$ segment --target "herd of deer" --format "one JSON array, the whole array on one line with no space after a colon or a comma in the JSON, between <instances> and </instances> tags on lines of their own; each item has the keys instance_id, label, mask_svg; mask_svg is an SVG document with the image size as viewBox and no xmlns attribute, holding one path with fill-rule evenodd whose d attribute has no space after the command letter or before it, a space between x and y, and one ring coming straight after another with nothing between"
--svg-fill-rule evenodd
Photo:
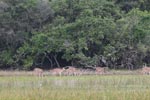
<instances>
[{"instance_id":1,"label":"herd of deer","mask_svg":"<svg viewBox=\"0 0 150 100\"><path fill-rule=\"evenodd\" d=\"M106 73L105 72L105 68L100 67L96 67L95 70L96 71L91 71L79 69L71 66L66 67L68 68L56 68L48 71L50 75L57 76L63 76L61 75L69 76L73 76L84 75L86 73L90 73L93 72L91 73L98 75ZM39 68L34 68L33 73L33 75L37 76L42 77L44 72L43 69Z\"/></svg>"},{"instance_id":2,"label":"herd of deer","mask_svg":"<svg viewBox=\"0 0 150 100\"><path fill-rule=\"evenodd\" d=\"M94 71L91 71L79 69L72 66L68 66L67 68L56 68L48 71L50 75L57 76L62 76L63 75L68 76L72 76L85 75L90 73L98 75L101 75L106 73L106 68L104 67L95 67ZM43 77L43 73L44 73L43 69L39 68L34 68L33 73L33 75L41 77ZM140 70L141 74L145 74L150 75L150 67L144 66L142 66L144 67Z\"/></svg>"}]
</instances>

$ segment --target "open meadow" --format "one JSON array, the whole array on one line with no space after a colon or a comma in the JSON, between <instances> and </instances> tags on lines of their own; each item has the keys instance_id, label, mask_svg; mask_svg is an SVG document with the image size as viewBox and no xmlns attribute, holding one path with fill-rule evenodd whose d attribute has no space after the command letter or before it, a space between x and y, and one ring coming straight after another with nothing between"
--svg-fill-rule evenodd
<instances>
[{"instance_id":1,"label":"open meadow","mask_svg":"<svg viewBox=\"0 0 150 100\"><path fill-rule=\"evenodd\" d=\"M31 76L4 76L0 77L0 100L150 100L150 76L148 75L92 75L88 76L47 76L42 78Z\"/></svg>"}]
</instances>

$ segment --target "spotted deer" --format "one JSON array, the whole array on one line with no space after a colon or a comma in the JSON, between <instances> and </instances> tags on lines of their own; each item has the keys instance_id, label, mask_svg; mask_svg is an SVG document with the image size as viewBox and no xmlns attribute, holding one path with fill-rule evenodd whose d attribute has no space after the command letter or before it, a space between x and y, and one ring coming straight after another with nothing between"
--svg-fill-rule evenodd
<instances>
[{"instance_id":1,"label":"spotted deer","mask_svg":"<svg viewBox=\"0 0 150 100\"><path fill-rule=\"evenodd\" d=\"M68 70L67 68L65 72L67 74L65 75L69 75L72 76L70 75L75 76L79 74L79 71L75 68L71 66L68 66Z\"/></svg>"},{"instance_id":2,"label":"spotted deer","mask_svg":"<svg viewBox=\"0 0 150 100\"><path fill-rule=\"evenodd\" d=\"M105 73L105 69L101 67L96 67L95 70L96 75L104 74Z\"/></svg>"},{"instance_id":3,"label":"spotted deer","mask_svg":"<svg viewBox=\"0 0 150 100\"><path fill-rule=\"evenodd\" d=\"M33 73L34 75L39 77L43 77L43 69L39 68L34 68Z\"/></svg>"},{"instance_id":4,"label":"spotted deer","mask_svg":"<svg viewBox=\"0 0 150 100\"><path fill-rule=\"evenodd\" d=\"M57 68L50 70L50 71L52 75L57 75L62 76L62 75L65 70L64 68Z\"/></svg>"},{"instance_id":5,"label":"spotted deer","mask_svg":"<svg viewBox=\"0 0 150 100\"><path fill-rule=\"evenodd\" d=\"M144 74L150 75L150 67L144 66L142 69L141 73Z\"/></svg>"}]
</instances>

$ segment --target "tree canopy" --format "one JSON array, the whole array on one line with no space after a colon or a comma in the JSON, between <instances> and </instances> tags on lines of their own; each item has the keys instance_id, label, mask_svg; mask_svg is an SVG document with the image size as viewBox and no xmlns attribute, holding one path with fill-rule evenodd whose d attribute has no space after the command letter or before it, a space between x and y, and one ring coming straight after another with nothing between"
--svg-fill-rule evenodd
<instances>
[{"instance_id":1,"label":"tree canopy","mask_svg":"<svg viewBox=\"0 0 150 100\"><path fill-rule=\"evenodd\" d=\"M25 69L27 70L39 66L43 68L47 68L62 67L70 65L80 67L90 66L92 67L96 66L107 67L115 69L136 69L142 67L143 64L150 64L150 13L149 0L93 0L27 0L1 0L0 3L0 67L5 69L9 68L20 69Z\"/></svg>"}]
</instances>

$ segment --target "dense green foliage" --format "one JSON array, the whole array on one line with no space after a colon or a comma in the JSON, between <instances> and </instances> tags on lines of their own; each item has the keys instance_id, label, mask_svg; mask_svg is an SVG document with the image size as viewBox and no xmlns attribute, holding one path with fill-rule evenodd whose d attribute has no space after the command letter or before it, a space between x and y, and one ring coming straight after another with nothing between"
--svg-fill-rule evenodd
<instances>
[{"instance_id":1,"label":"dense green foliage","mask_svg":"<svg viewBox=\"0 0 150 100\"><path fill-rule=\"evenodd\" d=\"M28 69L39 66L43 68L47 68L62 67L67 65L71 65L80 67L89 66L105 66L111 68L118 68L135 69L140 67L144 64L150 64L150 13L149 0L106 0L48 0L1 0L0 3L0 64L1 68L7 68Z\"/></svg>"}]
</instances>

